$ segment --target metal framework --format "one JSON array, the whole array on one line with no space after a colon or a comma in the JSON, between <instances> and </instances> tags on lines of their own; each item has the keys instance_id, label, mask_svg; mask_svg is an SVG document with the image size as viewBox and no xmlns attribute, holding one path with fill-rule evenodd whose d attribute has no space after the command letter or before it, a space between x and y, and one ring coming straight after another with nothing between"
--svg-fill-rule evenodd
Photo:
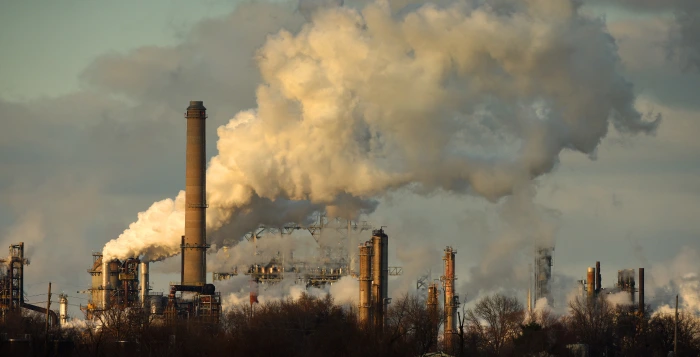
<instances>
[{"instance_id":1,"label":"metal framework","mask_svg":"<svg viewBox=\"0 0 700 357\"><path fill-rule=\"evenodd\" d=\"M19 242L21 243L9 245L9 257L5 259L0 259L0 263L5 263L4 271L0 271L0 312L3 316L7 311L17 311L22 307L24 300L23 284L24 276L24 265L29 265L29 260L24 257L24 242Z\"/></svg>"},{"instance_id":2,"label":"metal framework","mask_svg":"<svg viewBox=\"0 0 700 357\"><path fill-rule=\"evenodd\" d=\"M257 248L257 241L266 234L288 236L297 231L307 231L317 244L320 258L314 262L296 259L292 256L287 259L279 253L269 261L262 261L247 267L245 274L250 276L256 281L269 284L281 281L286 274L294 274L298 282L311 286L320 286L334 283L344 276L349 275L356 277L357 253L348 247L351 234L359 234L363 232L372 230L372 225L365 221L356 221L340 218L328 218L324 213L320 213L315 223L308 225L304 225L297 223L287 223L280 227L260 226L244 235L244 239L255 244L255 255L261 255ZM331 230L339 234L337 241L329 242L323 239L324 232ZM402 275L402 267L394 267L390 275ZM226 273L216 273L217 277L226 275Z\"/></svg>"}]
</instances>

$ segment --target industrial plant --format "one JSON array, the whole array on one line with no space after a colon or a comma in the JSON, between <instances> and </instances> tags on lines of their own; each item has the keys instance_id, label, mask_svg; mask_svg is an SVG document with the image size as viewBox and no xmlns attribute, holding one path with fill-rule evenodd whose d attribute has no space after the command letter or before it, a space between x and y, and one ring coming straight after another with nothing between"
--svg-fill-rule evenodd
<instances>
[{"instance_id":1,"label":"industrial plant","mask_svg":"<svg viewBox=\"0 0 700 357\"><path fill-rule=\"evenodd\" d=\"M212 272L212 283L207 283L207 268L206 203L205 123L207 118L206 109L201 101L191 101L185 115L187 121L185 234L181 238L180 253L181 265L179 282L171 282L167 292L154 292L150 284L150 262L143 257L117 259L98 252L92 253L92 263L87 271L91 277L91 286L82 292L88 294L88 303L79 306L87 321L100 321L102 328L108 328L110 321L104 317L114 311L125 312L130 324L175 327L184 323L188 329L198 326L208 331L222 327L222 297L214 284L227 280L242 273L250 278L250 310L245 313L246 324L254 320L253 304L258 302L259 289L273 286L288 278L304 288L331 286L344 277L357 279L358 304L349 309L358 330L380 339L389 332L387 326L398 323L390 318L392 300L389 296L389 277L402 274L403 268L389 265L389 236L383 225L376 229L366 222L320 215L313 224L289 223L279 227L260 226L243 237L254 248L252 264L231 264L229 270ZM442 258L443 272L438 281L430 281L430 273L418 280L417 289L427 289L427 295L421 303L426 313L418 323L426 326L426 340L422 342L425 352L465 353L465 333L475 334L474 330L464 332L467 315L460 315L460 300L456 285L456 249L447 245ZM24 266L30 263L24 255L24 243L10 245L9 257L0 261L0 313L4 317L23 308L46 315L46 331L68 324L68 296L60 293L58 314L51 309L49 284L49 302L45 308L24 302ZM632 269L619 270L616 286L608 289L603 287L599 261L587 270L586 279L579 281L580 296L591 301L606 294L629 293L630 300L639 302L635 314L645 317L644 286L644 269L640 267L637 277ZM552 288L553 246L539 246L534 251L534 270L530 271L530 285L527 289L527 311L532 315L534 303L543 298L552 304ZM293 250L259 252L258 243L272 235L291 239L292 234L308 233L317 244L315 256L300 258ZM371 239L357 245L355 240L366 235Z\"/></svg>"}]
</instances>

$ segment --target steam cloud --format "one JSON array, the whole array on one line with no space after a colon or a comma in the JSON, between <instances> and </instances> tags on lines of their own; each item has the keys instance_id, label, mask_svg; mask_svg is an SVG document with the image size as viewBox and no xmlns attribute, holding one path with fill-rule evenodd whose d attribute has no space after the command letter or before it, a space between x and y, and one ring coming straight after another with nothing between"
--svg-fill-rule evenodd
<instances>
[{"instance_id":1,"label":"steam cloud","mask_svg":"<svg viewBox=\"0 0 700 357\"><path fill-rule=\"evenodd\" d=\"M296 34L284 30L270 37L258 52L257 59L263 82L256 90L258 109L241 112L218 130L218 155L212 158L207 173L207 229L213 233L241 215L254 214L263 223L275 223L284 216L266 217L276 209L295 208L289 201L298 201L317 206L341 206L347 202L369 202L392 190L406 187L425 194L440 189L450 192L476 194L493 201L511 193L517 185L553 170L563 149L574 150L594 157L597 146L606 135L610 124L624 133L653 133L661 119L645 120L635 108L632 87L615 69L620 65L614 42L602 22L583 16L574 0L499 1L509 6L471 5L459 0L442 7L429 4L394 16L386 2L372 3L359 10L342 7L323 8ZM103 253L109 258L139 256L152 261L178 254L184 223L184 191L175 198L156 202L116 239L107 243ZM218 246L223 237L211 241Z\"/></svg>"}]
</instances>

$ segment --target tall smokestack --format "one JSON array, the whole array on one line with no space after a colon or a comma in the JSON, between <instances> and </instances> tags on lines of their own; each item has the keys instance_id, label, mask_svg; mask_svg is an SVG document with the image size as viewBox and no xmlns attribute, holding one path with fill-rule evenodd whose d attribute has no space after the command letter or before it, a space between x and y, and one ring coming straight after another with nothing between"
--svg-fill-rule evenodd
<instances>
[{"instance_id":1,"label":"tall smokestack","mask_svg":"<svg viewBox=\"0 0 700 357\"><path fill-rule=\"evenodd\" d=\"M587 274L587 294L589 298L593 296L594 295L595 281L594 283L595 268L593 267L588 267Z\"/></svg>"},{"instance_id":2,"label":"tall smokestack","mask_svg":"<svg viewBox=\"0 0 700 357\"><path fill-rule=\"evenodd\" d=\"M644 291L644 268L639 268L639 307L638 309L640 314L643 316L645 312Z\"/></svg>"},{"instance_id":3,"label":"tall smokestack","mask_svg":"<svg viewBox=\"0 0 700 357\"><path fill-rule=\"evenodd\" d=\"M376 332L383 332L384 318L388 295L388 236L384 233L383 229L373 230L372 243L373 250L372 263L372 276L373 280L372 291L372 295L374 315L374 324Z\"/></svg>"},{"instance_id":4,"label":"tall smokestack","mask_svg":"<svg viewBox=\"0 0 700 357\"><path fill-rule=\"evenodd\" d=\"M183 254L182 259L183 271L181 279L182 285L201 286L206 283L206 251L207 247L205 234L206 212L206 190L205 175L206 165L205 146L206 142L205 129L206 109L201 101L191 101L185 115L187 123L186 169L185 234L182 248Z\"/></svg>"},{"instance_id":5,"label":"tall smokestack","mask_svg":"<svg viewBox=\"0 0 700 357\"><path fill-rule=\"evenodd\" d=\"M140 299L142 306L144 310L148 311L149 308L147 298L148 300L149 282L149 262L140 262L140 277L139 281L140 285Z\"/></svg>"},{"instance_id":6,"label":"tall smokestack","mask_svg":"<svg viewBox=\"0 0 700 357\"><path fill-rule=\"evenodd\" d=\"M365 329L369 329L371 303L371 262L372 256L371 251L372 247L368 242L359 246L359 256L360 260L359 265L359 285L360 283L359 292L359 320L360 326Z\"/></svg>"},{"instance_id":7,"label":"tall smokestack","mask_svg":"<svg viewBox=\"0 0 700 357\"><path fill-rule=\"evenodd\" d=\"M448 353L453 351L453 334L456 330L456 312L459 304L454 292L455 268L455 262L454 260L456 252L452 247L448 246L445 250L445 254L443 258L444 262L444 274L441 278L443 282L444 288L445 321L444 332L445 349Z\"/></svg>"},{"instance_id":8,"label":"tall smokestack","mask_svg":"<svg viewBox=\"0 0 700 357\"><path fill-rule=\"evenodd\" d=\"M600 261L597 261L596 264L595 288L595 290L596 294L600 292L601 290L601 274Z\"/></svg>"},{"instance_id":9,"label":"tall smokestack","mask_svg":"<svg viewBox=\"0 0 700 357\"><path fill-rule=\"evenodd\" d=\"M437 352L437 341L439 328L438 323L438 293L437 284L431 283L428 287L427 308L429 316L429 321L431 329L431 338L433 339L432 343L430 347L430 352Z\"/></svg>"}]
</instances>

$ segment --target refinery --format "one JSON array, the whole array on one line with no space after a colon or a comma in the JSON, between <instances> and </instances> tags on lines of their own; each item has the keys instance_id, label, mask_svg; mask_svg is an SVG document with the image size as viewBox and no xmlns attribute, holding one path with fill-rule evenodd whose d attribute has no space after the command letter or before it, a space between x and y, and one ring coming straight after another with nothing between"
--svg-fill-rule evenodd
<instances>
[{"instance_id":1,"label":"refinery","mask_svg":"<svg viewBox=\"0 0 700 357\"><path fill-rule=\"evenodd\" d=\"M111 311L124 312L129 323L168 326L175 326L184 322L207 328L220 327L223 314L221 293L216 290L216 285L242 273L250 279L250 310L258 301L259 285L267 286L279 283L286 277L305 288L317 288L336 283L345 276L357 280L358 305L350 309L356 315L357 327L381 336L386 327L391 299L388 294L389 276L401 275L403 268L389 265L390 238L383 226L376 229L367 223L319 216L317 222L307 225L289 223L281 227L261 226L241 237L254 245L256 259L267 259L245 266L234 265L230 271L211 272L212 283L207 283L207 243L205 227L207 204L205 200L205 131L206 109L201 101L191 101L185 113L187 121L187 140L185 235L181 237L181 281L171 283L168 292L155 292L150 288L149 277L150 262L137 256L125 259L107 258L100 252L93 253L90 268L91 285L87 290L79 291L89 296L87 304L79 306L86 320L106 324ZM430 276L417 277L418 289L427 288L424 304L427 313L425 322L433 339L427 346L426 352L455 352L464 342L459 340L463 333L464 316L459 316L461 302L455 286L456 250L449 246L444 249L442 274L439 280L430 281ZM0 261L3 265L0 278L0 312L3 317L25 309L46 315L47 329L58 329L67 322L67 296L61 294L58 311L25 303L23 289L25 281L24 266L30 263L24 252L24 243L10 245L9 258ZM603 288L599 262L587 269L586 279L578 281L580 296L592 301L597 295L627 293L631 302L639 302L635 313L641 316L645 314L644 289L644 269L640 267L637 277L633 269L619 270L616 285L609 289ZM270 257L257 252L257 241L265 238L265 233L289 239L295 231L308 231L318 245L316 258L312 260L295 258L292 251L287 259L278 251ZM528 314L532 314L536 302L542 299L551 302L554 246L534 248L534 267L527 292L526 306ZM351 233L370 238L353 249L349 247ZM321 238L325 229L340 232L338 241L328 242ZM9 345L20 349L31 340L11 339Z\"/></svg>"},{"instance_id":2,"label":"refinery","mask_svg":"<svg viewBox=\"0 0 700 357\"><path fill-rule=\"evenodd\" d=\"M82 356L497 357L700 357L700 209L699 162L700 107L694 95L700 88L700 1L506 0L287 0L154 2L65 2L36 6L20 0L4 6L0 101L0 356Z\"/></svg>"}]
</instances>

